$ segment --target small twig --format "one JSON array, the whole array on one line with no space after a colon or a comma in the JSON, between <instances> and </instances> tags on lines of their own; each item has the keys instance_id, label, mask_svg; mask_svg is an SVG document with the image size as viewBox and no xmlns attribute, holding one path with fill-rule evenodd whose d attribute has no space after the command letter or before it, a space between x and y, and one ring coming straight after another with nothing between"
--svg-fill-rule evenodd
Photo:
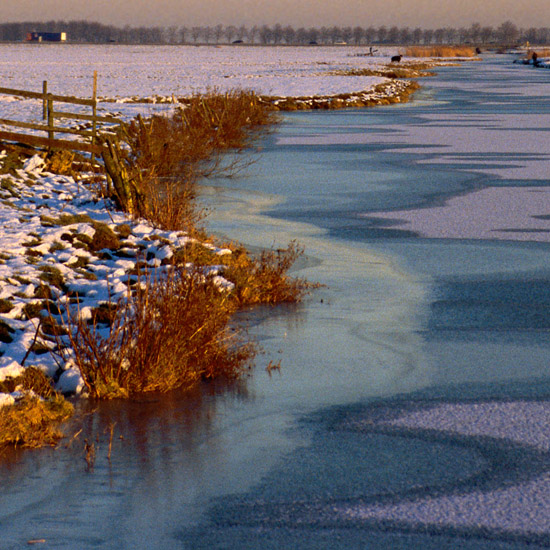
<instances>
[{"instance_id":1,"label":"small twig","mask_svg":"<svg viewBox=\"0 0 550 550\"><path fill-rule=\"evenodd\" d=\"M42 319L40 316L36 329L33 340L21 362L21 366L25 366L24 365L34 346L37 340L39 332L42 323Z\"/></svg>"},{"instance_id":2,"label":"small twig","mask_svg":"<svg viewBox=\"0 0 550 550\"><path fill-rule=\"evenodd\" d=\"M68 443L66 444L66 448L69 448L72 444L73 441L82 433L83 429L82 428L76 432L72 437Z\"/></svg>"},{"instance_id":3,"label":"small twig","mask_svg":"<svg viewBox=\"0 0 550 550\"><path fill-rule=\"evenodd\" d=\"M281 360L279 360L276 364L272 361L270 361L266 368L266 370L268 373L270 377L273 370L277 370L280 374L281 370Z\"/></svg>"}]
</instances>

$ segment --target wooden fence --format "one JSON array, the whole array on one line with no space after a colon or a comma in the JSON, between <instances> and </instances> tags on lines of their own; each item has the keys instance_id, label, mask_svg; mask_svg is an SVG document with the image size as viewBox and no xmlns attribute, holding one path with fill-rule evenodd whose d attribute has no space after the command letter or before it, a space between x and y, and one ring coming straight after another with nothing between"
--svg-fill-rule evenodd
<instances>
[{"instance_id":1,"label":"wooden fence","mask_svg":"<svg viewBox=\"0 0 550 550\"><path fill-rule=\"evenodd\" d=\"M47 82L43 82L43 92L34 92L0 87L0 94L42 100L43 108L43 119L45 123L41 124L0 118L0 124L17 128L45 132L48 137L17 131L8 131L0 130L0 141L16 142L50 150L60 149L92 153L92 157L103 152L103 148L98 142L98 123L120 124L120 120L114 117L97 115L97 73L94 72L92 99L58 95L48 93ZM91 129L84 130L59 126L55 124L55 119L66 119L87 121L92 123ZM55 103L61 103L85 106L90 108L92 114L76 113L55 110ZM87 142L78 140L60 139L55 137L56 134L72 134L87 138Z\"/></svg>"}]
</instances>

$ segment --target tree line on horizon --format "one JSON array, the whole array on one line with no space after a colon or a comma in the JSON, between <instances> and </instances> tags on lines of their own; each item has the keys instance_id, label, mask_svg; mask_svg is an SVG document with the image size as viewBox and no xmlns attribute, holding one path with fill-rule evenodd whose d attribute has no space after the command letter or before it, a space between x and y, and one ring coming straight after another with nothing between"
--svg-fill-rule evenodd
<instances>
[{"instance_id":1,"label":"tree line on horizon","mask_svg":"<svg viewBox=\"0 0 550 550\"><path fill-rule=\"evenodd\" d=\"M475 22L468 27L445 27L429 29L392 26L318 27L301 27L296 29L290 25L264 25L251 27L228 25L205 26L133 27L128 26L120 27L85 21L60 21L32 22L0 23L0 41L16 42L24 40L28 32L66 32L70 42L77 43L167 44L215 44L242 43L266 45L306 45L310 44L331 45L346 43L352 45L411 45L464 44L483 45L490 44L513 45L527 42L542 45L550 43L550 28L519 28L511 21L506 21L497 27L485 26Z\"/></svg>"}]
</instances>

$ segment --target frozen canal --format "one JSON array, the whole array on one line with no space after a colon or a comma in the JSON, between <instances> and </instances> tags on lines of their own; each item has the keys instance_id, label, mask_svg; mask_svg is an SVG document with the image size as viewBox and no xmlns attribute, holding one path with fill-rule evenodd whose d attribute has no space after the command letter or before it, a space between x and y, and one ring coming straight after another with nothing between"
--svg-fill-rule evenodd
<instances>
[{"instance_id":1,"label":"frozen canal","mask_svg":"<svg viewBox=\"0 0 550 550\"><path fill-rule=\"evenodd\" d=\"M127 404L107 403L84 419L84 432L67 448L13 456L0 468L0 549L16 549L30 540L44 540L39 548L416 549L524 549L550 546L550 384L550 245L549 156L546 145L550 128L550 83L547 72L512 64L509 57L488 57L484 61L441 70L408 105L357 111L291 114L262 144L262 153L246 178L210 183L205 200L214 207L209 229L252 246L280 246L295 238L306 247L307 255L297 274L325 284L300 307L249 311L250 331L267 352L249 378L231 391L213 387L185 398ZM94 470L87 472L82 450L84 436L98 445ZM265 372L266 363L281 359L281 371ZM106 459L111 426L114 433L111 462Z\"/></svg>"}]
</instances>

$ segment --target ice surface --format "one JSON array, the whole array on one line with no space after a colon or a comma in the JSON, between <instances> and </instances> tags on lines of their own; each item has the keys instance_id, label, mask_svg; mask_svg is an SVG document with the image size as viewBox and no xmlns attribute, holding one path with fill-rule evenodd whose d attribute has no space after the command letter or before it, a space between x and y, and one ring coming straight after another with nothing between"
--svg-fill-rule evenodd
<instances>
[{"instance_id":1,"label":"ice surface","mask_svg":"<svg viewBox=\"0 0 550 550\"><path fill-rule=\"evenodd\" d=\"M408 230L427 238L466 239L490 239L550 242L550 190L546 187L489 187L476 192L450 199L443 205L417 209L399 210L388 212L370 212L364 217L388 220L392 222L392 227Z\"/></svg>"},{"instance_id":2,"label":"ice surface","mask_svg":"<svg viewBox=\"0 0 550 550\"><path fill-rule=\"evenodd\" d=\"M531 479L528 475L526 481L479 492L473 485L469 491L459 491L453 495L423 497L393 504L381 504L352 506L342 511L345 516L364 520L371 519L400 522L416 526L420 524L428 525L494 529L499 532L550 534L550 510L547 505L547 497L550 492L550 474L545 472ZM415 430L433 430L439 433L450 433L468 436L481 436L495 438L533 447L546 452L550 449L548 426L550 419L550 401L511 401L506 402L446 403L404 414L383 424Z\"/></svg>"}]
</instances>

